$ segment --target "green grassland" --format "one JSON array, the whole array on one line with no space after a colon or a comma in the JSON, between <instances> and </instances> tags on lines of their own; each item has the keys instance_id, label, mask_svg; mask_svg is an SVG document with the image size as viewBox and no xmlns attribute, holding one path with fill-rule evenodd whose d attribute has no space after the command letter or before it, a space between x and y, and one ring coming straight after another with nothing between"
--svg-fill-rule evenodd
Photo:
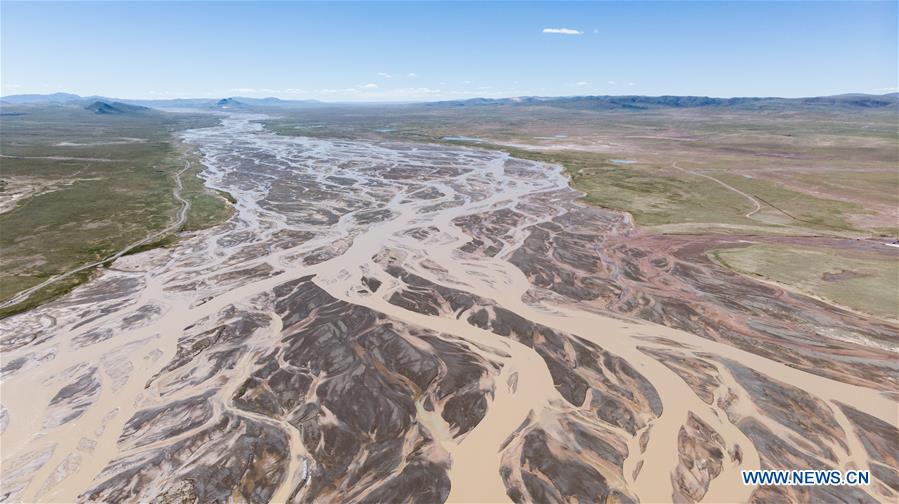
<instances>
[{"instance_id":1,"label":"green grassland","mask_svg":"<svg viewBox=\"0 0 899 504\"><path fill-rule=\"evenodd\" d=\"M190 159L192 167L182 175L183 195L192 205L185 229L198 229L219 222L228 215L228 204L220 195L205 189L197 177L200 167L195 155L177 143L174 135L178 130L215 124L214 118L207 116L149 112L119 116L99 115L74 107L4 107L4 116L0 118L0 175L6 191L15 186L33 188L12 209L0 215L0 300L8 299L16 293L56 275L105 258L152 233L168 227L179 205L174 198L175 175ZM27 302L7 308L0 315L8 315L60 295L90 277L90 270L34 293ZM23 115L5 115L14 108Z\"/></svg>"},{"instance_id":2,"label":"green grassland","mask_svg":"<svg viewBox=\"0 0 899 504\"><path fill-rule=\"evenodd\" d=\"M200 174L203 168L198 154L185 146L181 145L179 150L181 151L180 159L190 161L190 167L182 176L182 197L192 203L185 223L182 227L181 231L194 231L204 229L225 221L233 212L233 206L236 202L232 195L224 191L213 190L205 186Z\"/></svg>"},{"instance_id":3,"label":"green grassland","mask_svg":"<svg viewBox=\"0 0 899 504\"><path fill-rule=\"evenodd\" d=\"M689 177L662 167L636 167L632 165L613 165L607 155L589 152L569 151L541 152L496 146L516 157L562 165L570 177L572 187L584 193L583 201L596 206L627 211L632 214L637 224L643 226L654 226L675 223L685 223L708 222L710 214L715 216L714 223L735 224L752 224L743 217L752 207L747 201L734 197L726 191L720 191L714 182L703 178Z\"/></svg>"},{"instance_id":4,"label":"green grassland","mask_svg":"<svg viewBox=\"0 0 899 504\"><path fill-rule=\"evenodd\" d=\"M728 233L869 236L896 236L896 210L899 206L899 142L894 113L881 111L778 110L752 111L697 108L639 111L589 111L536 106L445 109L412 106L403 108L345 108L305 111L301 114L284 114L266 123L279 134L311 136L433 142L507 151L514 156L562 165L571 178L573 187L585 193L585 203L630 212L639 226L665 233ZM762 206L753 214L754 202L707 176L746 193ZM472 141L450 141L446 137L471 137ZM613 164L614 159L635 160L633 164Z\"/></svg>"},{"instance_id":5,"label":"green grassland","mask_svg":"<svg viewBox=\"0 0 899 504\"><path fill-rule=\"evenodd\" d=\"M753 245L748 247L713 251L711 256L724 265L742 273L779 283L790 289L859 311L894 320L899 319L896 295L899 290L899 262L892 258L863 255L842 250L826 249L816 249L794 246L768 245Z\"/></svg>"}]
</instances>

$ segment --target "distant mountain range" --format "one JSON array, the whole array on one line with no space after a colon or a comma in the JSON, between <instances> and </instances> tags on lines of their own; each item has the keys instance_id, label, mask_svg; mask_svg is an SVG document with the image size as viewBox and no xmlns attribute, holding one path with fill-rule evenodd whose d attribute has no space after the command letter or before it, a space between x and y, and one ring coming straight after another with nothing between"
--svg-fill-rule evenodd
<instances>
[{"instance_id":1,"label":"distant mountain range","mask_svg":"<svg viewBox=\"0 0 899 504\"><path fill-rule=\"evenodd\" d=\"M585 110L641 110L702 107L753 110L777 110L787 108L816 109L844 109L899 110L899 92L881 95L861 94L848 94L832 96L800 98L756 97L718 98L699 96L596 96L542 97L530 96L494 99L485 98L406 104L378 104L397 106L422 106L436 108L492 107L504 106L508 107L537 106ZM66 92L42 95L34 94L11 95L0 98L0 105L79 105L100 114L133 113L139 110L127 108L133 105L142 109L153 108L183 108L217 110L237 110L345 106L350 103L330 103L313 100L287 100L271 97L265 98L231 97L218 99L212 98L191 98L144 100L119 99L97 96L84 97Z\"/></svg>"},{"instance_id":2,"label":"distant mountain range","mask_svg":"<svg viewBox=\"0 0 899 504\"><path fill-rule=\"evenodd\" d=\"M7 105L65 105L80 106L90 109L99 103L117 106L137 106L143 108L181 108L204 109L237 109L287 107L303 107L327 105L316 100L284 100L272 97L265 98L233 97L219 99L211 98L193 98L159 99L152 100L144 99L124 99L99 96L89 96L83 97L75 94L65 93L54 93L52 94L23 94L0 97L0 104Z\"/></svg>"},{"instance_id":3,"label":"distant mountain range","mask_svg":"<svg viewBox=\"0 0 899 504\"><path fill-rule=\"evenodd\" d=\"M862 108L867 109L899 108L899 92L881 95L850 94L822 97L794 98L759 97L717 98L698 96L607 96L541 97L520 97L496 99L480 98L427 103L426 106L441 108L499 106L540 106L586 110L641 110L667 108L696 108L700 107L754 109L776 109L786 107Z\"/></svg>"},{"instance_id":4,"label":"distant mountain range","mask_svg":"<svg viewBox=\"0 0 899 504\"><path fill-rule=\"evenodd\" d=\"M97 114L129 114L149 112L151 109L147 107L127 104L126 103L116 102L109 103L102 101L95 101L85 107L84 108Z\"/></svg>"},{"instance_id":5,"label":"distant mountain range","mask_svg":"<svg viewBox=\"0 0 899 504\"><path fill-rule=\"evenodd\" d=\"M86 100L88 98L83 98L77 95L68 93L54 93L52 94L23 94L0 97L0 102L4 103L15 104L46 103L54 103L58 104L69 103Z\"/></svg>"}]
</instances>

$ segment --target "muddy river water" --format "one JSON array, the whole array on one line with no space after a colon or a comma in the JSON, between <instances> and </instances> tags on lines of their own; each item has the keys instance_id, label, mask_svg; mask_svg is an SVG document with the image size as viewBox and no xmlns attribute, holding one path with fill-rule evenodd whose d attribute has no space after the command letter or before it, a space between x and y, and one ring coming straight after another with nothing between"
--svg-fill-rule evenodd
<instances>
[{"instance_id":1,"label":"muddy river water","mask_svg":"<svg viewBox=\"0 0 899 504\"><path fill-rule=\"evenodd\" d=\"M898 496L896 326L851 314L721 271L689 251L696 242L660 243L635 232L628 215L580 206L561 169L489 151L445 146L284 137L266 131L253 115L234 114L216 127L187 131L182 139L202 152L206 185L234 195L236 213L225 225L185 236L176 246L122 257L95 279L57 301L0 322L2 465L0 500L14 502L558 502L571 500L625 502L816 501L891 501ZM871 469L874 481L867 487L743 487L739 470L760 468Z\"/></svg>"}]
</instances>

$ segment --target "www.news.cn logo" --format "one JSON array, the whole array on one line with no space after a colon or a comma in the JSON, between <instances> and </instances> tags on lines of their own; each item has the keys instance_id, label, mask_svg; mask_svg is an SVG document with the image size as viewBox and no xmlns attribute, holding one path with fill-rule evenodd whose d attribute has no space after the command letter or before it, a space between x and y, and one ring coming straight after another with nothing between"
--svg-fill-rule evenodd
<instances>
[{"instance_id":1,"label":"www.news.cn logo","mask_svg":"<svg viewBox=\"0 0 899 504\"><path fill-rule=\"evenodd\" d=\"M831 486L846 485L857 486L870 484L870 472L866 470L849 470L844 472L837 470L741 470L743 485L764 486L768 485L779 486L813 486L822 485Z\"/></svg>"}]
</instances>

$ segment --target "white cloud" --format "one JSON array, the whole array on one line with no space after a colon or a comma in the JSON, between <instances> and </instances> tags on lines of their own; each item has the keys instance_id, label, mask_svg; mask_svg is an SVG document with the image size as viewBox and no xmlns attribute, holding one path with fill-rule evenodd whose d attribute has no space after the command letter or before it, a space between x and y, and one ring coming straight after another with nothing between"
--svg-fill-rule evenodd
<instances>
[{"instance_id":1,"label":"white cloud","mask_svg":"<svg viewBox=\"0 0 899 504\"><path fill-rule=\"evenodd\" d=\"M875 93L890 93L899 91L899 87L885 87L883 88L879 88L874 90Z\"/></svg>"},{"instance_id":2,"label":"white cloud","mask_svg":"<svg viewBox=\"0 0 899 504\"><path fill-rule=\"evenodd\" d=\"M473 82L469 80L466 80L461 82L464 84L470 84Z\"/></svg>"},{"instance_id":3,"label":"white cloud","mask_svg":"<svg viewBox=\"0 0 899 504\"><path fill-rule=\"evenodd\" d=\"M571 84L571 86L579 87L588 86L589 84L589 82L585 81L581 81Z\"/></svg>"},{"instance_id":4,"label":"white cloud","mask_svg":"<svg viewBox=\"0 0 899 504\"><path fill-rule=\"evenodd\" d=\"M373 83L368 83L362 86L360 86L364 89L377 89L378 87L378 85Z\"/></svg>"},{"instance_id":5,"label":"white cloud","mask_svg":"<svg viewBox=\"0 0 899 504\"><path fill-rule=\"evenodd\" d=\"M544 28L541 33L550 34L573 35L582 35L583 32L575 29L565 28Z\"/></svg>"},{"instance_id":6,"label":"white cloud","mask_svg":"<svg viewBox=\"0 0 899 504\"><path fill-rule=\"evenodd\" d=\"M392 75L388 73L384 72L378 72L376 75L380 77L389 79L392 78Z\"/></svg>"},{"instance_id":7,"label":"white cloud","mask_svg":"<svg viewBox=\"0 0 899 504\"><path fill-rule=\"evenodd\" d=\"M628 82L627 85L629 86L633 86L636 84L633 82Z\"/></svg>"},{"instance_id":8,"label":"white cloud","mask_svg":"<svg viewBox=\"0 0 899 504\"><path fill-rule=\"evenodd\" d=\"M407 74L407 77L414 78L418 77L417 73L411 72Z\"/></svg>"},{"instance_id":9,"label":"white cloud","mask_svg":"<svg viewBox=\"0 0 899 504\"><path fill-rule=\"evenodd\" d=\"M611 85L615 85L617 81L611 80L607 82L609 83L607 84Z\"/></svg>"},{"instance_id":10,"label":"white cloud","mask_svg":"<svg viewBox=\"0 0 899 504\"><path fill-rule=\"evenodd\" d=\"M285 93L290 94L305 94L306 92L305 90L297 88L289 88L285 90Z\"/></svg>"}]
</instances>

